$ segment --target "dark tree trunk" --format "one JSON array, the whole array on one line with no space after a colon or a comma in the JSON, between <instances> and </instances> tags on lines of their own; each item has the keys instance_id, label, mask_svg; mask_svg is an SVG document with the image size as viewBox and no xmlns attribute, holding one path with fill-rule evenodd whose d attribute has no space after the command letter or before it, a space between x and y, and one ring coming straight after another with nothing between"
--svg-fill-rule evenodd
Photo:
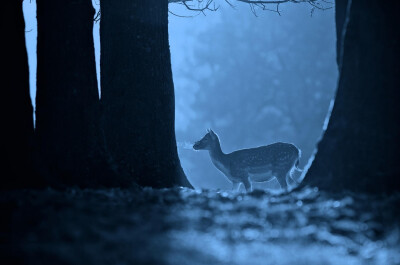
<instances>
[{"instance_id":1,"label":"dark tree trunk","mask_svg":"<svg viewBox=\"0 0 400 265\"><path fill-rule=\"evenodd\" d=\"M339 0L335 1L335 11L336 31L337 41L336 45L337 49L337 63L338 67L341 63L340 61L343 54L343 49L342 49L344 38L349 20L349 16L347 16L348 9L351 7L351 1L347 0Z\"/></svg>"},{"instance_id":2,"label":"dark tree trunk","mask_svg":"<svg viewBox=\"0 0 400 265\"><path fill-rule=\"evenodd\" d=\"M100 158L101 151L99 147L100 140L98 136L99 102L96 75L93 39L92 35L94 11L90 0L37 0L38 33L37 60L37 134L38 152L40 173L44 175L48 184L56 186L69 185L90 186L107 185L107 176L101 167L105 165Z\"/></svg>"},{"instance_id":3,"label":"dark tree trunk","mask_svg":"<svg viewBox=\"0 0 400 265\"><path fill-rule=\"evenodd\" d=\"M349 16L349 21L343 42L339 49L343 49L343 57L339 58L340 76L335 103L327 129L322 140L318 145L318 151L315 159L305 178L303 185L312 184L328 190L344 190L375 192L390 192L400 190L400 164L398 160L400 156L400 113L399 109L400 95L400 62L398 58L400 46L399 28L400 24L400 3L396 1L387 4L377 0L352 0ZM346 0L337 0L337 14L343 14ZM338 21L337 26L341 32L342 21Z\"/></svg>"},{"instance_id":4,"label":"dark tree trunk","mask_svg":"<svg viewBox=\"0 0 400 265\"><path fill-rule=\"evenodd\" d=\"M104 107L104 124L107 146L121 177L143 186L166 187L181 185L190 186L182 170L177 153L174 125L174 94L168 37L168 0L148 0L144 1L134 0L101 0L101 22L100 26L101 50L101 75L102 103Z\"/></svg>"},{"instance_id":5,"label":"dark tree trunk","mask_svg":"<svg viewBox=\"0 0 400 265\"><path fill-rule=\"evenodd\" d=\"M12 0L1 3L2 9L2 13L0 17L0 24L1 40L0 44L1 84L2 101L0 110L1 116L1 146L2 158L0 159L2 176L1 185L2 189L23 187L36 185L35 181L37 181L32 170L31 157L33 133L33 113L31 101L29 93L29 71L25 41L25 25L22 8L22 0Z\"/></svg>"}]
</instances>

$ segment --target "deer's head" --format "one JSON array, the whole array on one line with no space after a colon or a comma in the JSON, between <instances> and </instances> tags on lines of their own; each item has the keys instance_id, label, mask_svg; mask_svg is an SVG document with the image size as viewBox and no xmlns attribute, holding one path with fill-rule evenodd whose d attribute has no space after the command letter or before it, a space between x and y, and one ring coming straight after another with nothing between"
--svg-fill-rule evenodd
<instances>
[{"instance_id":1,"label":"deer's head","mask_svg":"<svg viewBox=\"0 0 400 265\"><path fill-rule=\"evenodd\" d=\"M210 129L209 130L208 128L207 133L202 139L198 141L193 145L193 149L196 150L210 150L214 148L215 146L219 145L219 140L217 135Z\"/></svg>"}]
</instances>

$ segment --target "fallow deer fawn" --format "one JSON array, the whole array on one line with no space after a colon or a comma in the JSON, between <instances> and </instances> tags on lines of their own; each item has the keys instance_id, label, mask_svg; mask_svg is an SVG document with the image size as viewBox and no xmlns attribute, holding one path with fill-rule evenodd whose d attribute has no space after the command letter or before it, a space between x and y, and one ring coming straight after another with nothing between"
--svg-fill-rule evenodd
<instances>
[{"instance_id":1,"label":"fallow deer fawn","mask_svg":"<svg viewBox=\"0 0 400 265\"><path fill-rule=\"evenodd\" d=\"M271 180L275 177L279 183L282 189L287 190L287 182L289 178L296 182L292 177L294 170L301 171L298 167L299 160L302 152L297 147L292 144L279 142L264 146L254 148L238 150L228 154L223 153L221 149L219 138L212 130L208 130L206 135L199 141L194 144L192 149L199 150L208 150L212 161L216 168L224 174L233 185L233 189L238 190L242 182L248 192L252 190L252 182L265 182Z\"/></svg>"}]
</instances>

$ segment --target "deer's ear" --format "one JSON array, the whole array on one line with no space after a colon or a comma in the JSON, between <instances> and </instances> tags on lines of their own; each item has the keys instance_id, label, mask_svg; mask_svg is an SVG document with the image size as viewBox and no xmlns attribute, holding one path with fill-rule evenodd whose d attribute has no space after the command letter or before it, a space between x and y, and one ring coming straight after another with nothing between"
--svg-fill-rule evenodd
<instances>
[{"instance_id":1,"label":"deer's ear","mask_svg":"<svg viewBox=\"0 0 400 265\"><path fill-rule=\"evenodd\" d=\"M209 133L210 133L210 129L207 129L206 132Z\"/></svg>"},{"instance_id":2,"label":"deer's ear","mask_svg":"<svg viewBox=\"0 0 400 265\"><path fill-rule=\"evenodd\" d=\"M214 139L216 136L216 135L213 130L210 129L210 134Z\"/></svg>"}]
</instances>

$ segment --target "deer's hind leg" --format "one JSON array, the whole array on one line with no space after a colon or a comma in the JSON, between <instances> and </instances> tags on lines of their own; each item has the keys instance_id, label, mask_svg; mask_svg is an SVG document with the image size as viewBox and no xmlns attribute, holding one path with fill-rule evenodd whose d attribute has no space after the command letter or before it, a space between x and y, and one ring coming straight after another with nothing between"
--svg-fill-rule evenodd
<instances>
[{"instance_id":1,"label":"deer's hind leg","mask_svg":"<svg viewBox=\"0 0 400 265\"><path fill-rule=\"evenodd\" d=\"M238 182L233 182L232 185L233 183L232 189L234 192L238 192L240 188L240 184L242 183Z\"/></svg>"},{"instance_id":2,"label":"deer's hind leg","mask_svg":"<svg viewBox=\"0 0 400 265\"><path fill-rule=\"evenodd\" d=\"M288 188L286 180L286 175L282 174L280 174L276 176L276 178L280 185L283 190L287 191Z\"/></svg>"},{"instance_id":3,"label":"deer's hind leg","mask_svg":"<svg viewBox=\"0 0 400 265\"><path fill-rule=\"evenodd\" d=\"M289 172L286 176L286 182L290 184L288 185L299 185L299 182L293 178L292 174L291 173L293 172Z\"/></svg>"},{"instance_id":4,"label":"deer's hind leg","mask_svg":"<svg viewBox=\"0 0 400 265\"><path fill-rule=\"evenodd\" d=\"M248 179L250 178L246 178L243 182L244 185L246 189L246 192L251 192L252 190L252 185L250 180Z\"/></svg>"}]
</instances>

